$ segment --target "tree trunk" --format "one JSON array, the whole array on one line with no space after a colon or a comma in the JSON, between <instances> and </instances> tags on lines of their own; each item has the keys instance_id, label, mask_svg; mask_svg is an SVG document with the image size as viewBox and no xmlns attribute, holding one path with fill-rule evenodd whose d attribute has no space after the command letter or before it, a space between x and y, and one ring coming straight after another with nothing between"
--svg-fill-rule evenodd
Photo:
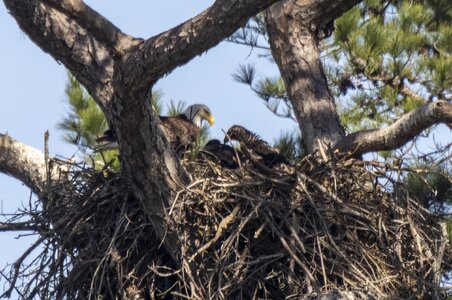
<instances>
[{"instance_id":1,"label":"tree trunk","mask_svg":"<svg viewBox=\"0 0 452 300\"><path fill-rule=\"evenodd\" d=\"M294 1L286 1L275 4L267 10L267 27L272 54L276 61L280 70L301 131L304 149L309 153L313 153L321 147L325 149L332 146L346 135L339 121L334 100L329 91L320 59L319 39L316 34L323 28L312 26L313 17L312 4L302 5Z\"/></svg>"}]
</instances>

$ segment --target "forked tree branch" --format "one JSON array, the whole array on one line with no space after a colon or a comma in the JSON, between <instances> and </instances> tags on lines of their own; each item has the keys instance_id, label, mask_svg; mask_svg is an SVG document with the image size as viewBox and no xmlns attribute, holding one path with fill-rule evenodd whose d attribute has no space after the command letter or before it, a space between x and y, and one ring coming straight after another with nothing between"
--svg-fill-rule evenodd
<instances>
[{"instance_id":1,"label":"forked tree branch","mask_svg":"<svg viewBox=\"0 0 452 300\"><path fill-rule=\"evenodd\" d=\"M123 33L110 22L80 0L65 0L61 1L49 0L4 0L6 6L22 28L39 47L66 66L86 88L108 115L107 104L111 101L113 89L111 85L114 69L122 55L131 54L133 48L142 43L142 39L137 39ZM126 84L142 91L144 85L148 87L154 82L177 67L210 49L232 33L250 17L279 0L217 0L212 6L197 16L176 27L150 39L126 61L122 63L126 74L119 75Z\"/></svg>"},{"instance_id":2,"label":"forked tree branch","mask_svg":"<svg viewBox=\"0 0 452 300\"><path fill-rule=\"evenodd\" d=\"M418 135L424 130L436 124L441 123L452 124L452 103L442 100L428 103L406 114L391 125L385 128L380 129L359 131L348 135L337 143L334 147L334 150L343 153L350 153L356 156L370 152L386 150L392 150L404 145Z\"/></svg>"},{"instance_id":3,"label":"forked tree branch","mask_svg":"<svg viewBox=\"0 0 452 300\"><path fill-rule=\"evenodd\" d=\"M78 0L65 0L61 2L50 0L4 0L6 6L22 28L38 46L57 60L62 62L85 87L104 111L110 124L117 132L125 173L135 194L142 204L158 235L162 239L165 246L174 257L178 254L178 236L167 223L165 211L180 185L186 184L188 177L165 139L147 100L147 92L156 80L214 46L233 32L250 17L278 0L217 0L212 7L194 18L168 31L148 40L144 46L127 48L127 41L131 40L105 19Z\"/></svg>"}]
</instances>

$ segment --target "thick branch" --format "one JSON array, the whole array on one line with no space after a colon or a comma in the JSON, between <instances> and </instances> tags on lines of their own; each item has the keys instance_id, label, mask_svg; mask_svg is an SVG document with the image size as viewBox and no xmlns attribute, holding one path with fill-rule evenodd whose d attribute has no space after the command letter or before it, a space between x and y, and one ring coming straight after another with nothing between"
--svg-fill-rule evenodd
<instances>
[{"instance_id":1,"label":"thick branch","mask_svg":"<svg viewBox=\"0 0 452 300\"><path fill-rule=\"evenodd\" d=\"M47 3L54 8L77 21L78 24L83 27L95 37L100 42L107 47L114 57L121 57L128 50L142 41L138 40L124 33L104 17L80 0L43 0L43 2Z\"/></svg>"},{"instance_id":2,"label":"thick branch","mask_svg":"<svg viewBox=\"0 0 452 300\"><path fill-rule=\"evenodd\" d=\"M40 151L34 148L24 144L12 138L6 134L0 134L0 172L4 173L13 177L24 183L26 185L36 194L41 195L46 185L47 173L44 154Z\"/></svg>"},{"instance_id":3,"label":"thick branch","mask_svg":"<svg viewBox=\"0 0 452 300\"><path fill-rule=\"evenodd\" d=\"M97 27L89 24L96 23L94 19L86 26L72 17L68 12L61 8L70 1L65 1L61 6L59 11L37 0L26 1L24 0L4 0L5 5L9 11L16 20L23 31L27 33L31 40L35 43L44 51L48 53L55 59L62 62L88 90L91 95L95 98L102 107L111 97L111 88L110 84L113 71L113 60L106 45L95 38L105 36L97 32L94 34L88 30ZM88 15L84 18L80 16L82 12L76 14L80 20L86 20ZM98 25L102 25L102 21Z\"/></svg>"},{"instance_id":4,"label":"thick branch","mask_svg":"<svg viewBox=\"0 0 452 300\"><path fill-rule=\"evenodd\" d=\"M147 40L143 48L139 51L124 64L126 68L123 76L127 81L128 85L139 84L138 88L143 88L151 82L154 82L177 67L183 65L196 56L200 55L216 45L236 31L240 26L245 24L247 19L279 0L217 0L211 7L193 18L176 27Z\"/></svg>"},{"instance_id":5,"label":"thick branch","mask_svg":"<svg viewBox=\"0 0 452 300\"><path fill-rule=\"evenodd\" d=\"M406 114L394 123L386 128L373 130L366 130L350 134L336 144L334 149L342 153L353 153L353 155L359 155L370 152L385 150L393 150L405 144L426 129L435 124L442 123L452 123L452 103L445 101L437 101L428 103Z\"/></svg>"}]
</instances>

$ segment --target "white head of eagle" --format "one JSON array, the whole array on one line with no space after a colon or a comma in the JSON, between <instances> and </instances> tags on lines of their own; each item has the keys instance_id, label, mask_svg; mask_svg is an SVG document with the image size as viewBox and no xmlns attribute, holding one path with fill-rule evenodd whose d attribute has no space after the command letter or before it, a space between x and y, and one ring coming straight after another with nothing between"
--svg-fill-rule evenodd
<instances>
[{"instance_id":1,"label":"white head of eagle","mask_svg":"<svg viewBox=\"0 0 452 300\"><path fill-rule=\"evenodd\" d=\"M206 105L202 104L195 104L190 106L181 114L183 115L190 121L195 125L200 128L203 120L205 120L211 125L215 124L214 123L214 119L209 108Z\"/></svg>"}]
</instances>

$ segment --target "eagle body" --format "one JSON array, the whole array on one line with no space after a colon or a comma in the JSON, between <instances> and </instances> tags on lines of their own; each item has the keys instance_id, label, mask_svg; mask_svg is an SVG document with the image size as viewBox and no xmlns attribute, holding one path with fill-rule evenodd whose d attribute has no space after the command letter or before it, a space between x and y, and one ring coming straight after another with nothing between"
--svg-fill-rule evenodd
<instances>
[{"instance_id":1,"label":"eagle body","mask_svg":"<svg viewBox=\"0 0 452 300\"><path fill-rule=\"evenodd\" d=\"M208 107L202 104L195 104L188 107L182 114L173 117L165 116L160 116L160 124L173 149L177 151L185 148L195 142L198 137L200 136L202 121L206 121L212 126L214 122L214 119ZM113 129L109 129L102 134L104 135L95 140L97 144L94 150L97 152L118 148L118 144L116 134Z\"/></svg>"},{"instance_id":2,"label":"eagle body","mask_svg":"<svg viewBox=\"0 0 452 300\"><path fill-rule=\"evenodd\" d=\"M193 123L184 115L180 115L175 117L160 117L162 127L165 134L173 149L177 151L182 149L196 141L200 134L201 128L197 126Z\"/></svg>"},{"instance_id":3,"label":"eagle body","mask_svg":"<svg viewBox=\"0 0 452 300\"><path fill-rule=\"evenodd\" d=\"M287 164L288 162L279 152L276 148L270 146L267 142L263 140L256 134L239 125L233 125L227 132L223 142L228 142L232 140L239 142L241 147L245 147L246 149L251 151L255 154L261 157L263 164L270 167L282 163Z\"/></svg>"},{"instance_id":4,"label":"eagle body","mask_svg":"<svg viewBox=\"0 0 452 300\"><path fill-rule=\"evenodd\" d=\"M213 139L208 142L203 148L200 152L200 156L207 159L212 160L212 159L217 161L223 166L229 168L234 169L239 167L238 158L238 154L234 148L224 143L221 143L218 139Z\"/></svg>"}]
</instances>

